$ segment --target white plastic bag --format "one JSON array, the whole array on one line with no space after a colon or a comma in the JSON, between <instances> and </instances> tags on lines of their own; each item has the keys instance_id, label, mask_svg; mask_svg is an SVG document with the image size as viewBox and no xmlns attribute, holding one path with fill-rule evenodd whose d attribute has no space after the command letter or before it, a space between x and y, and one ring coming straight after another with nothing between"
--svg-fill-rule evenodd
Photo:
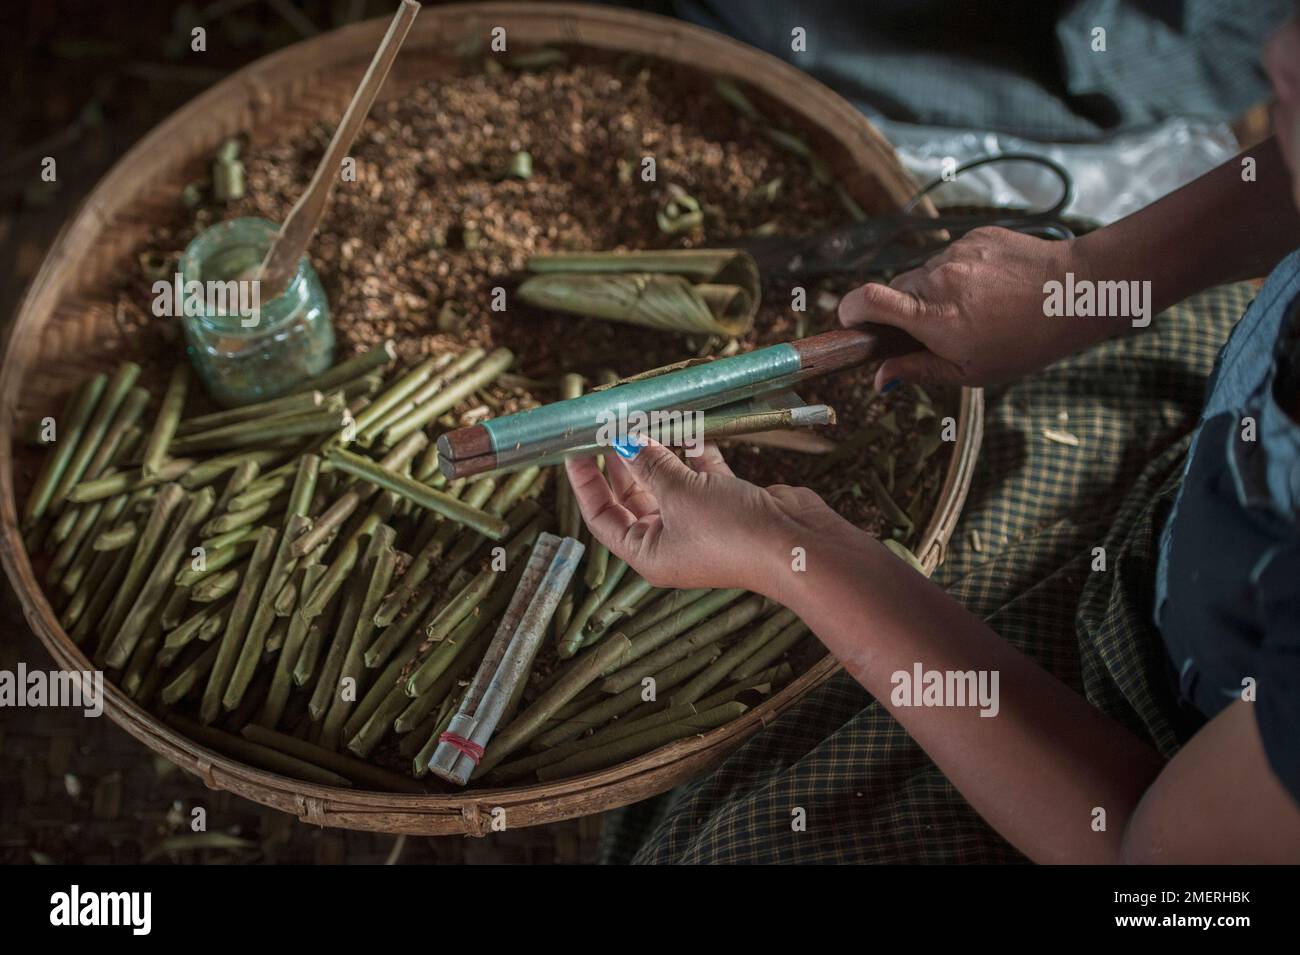
<instances>
[{"instance_id":1,"label":"white plastic bag","mask_svg":"<svg viewBox=\"0 0 1300 955\"><path fill-rule=\"evenodd\" d=\"M1074 196L1064 214L1106 225L1144 206L1231 158L1240 148L1229 126L1176 118L1147 129L1125 133L1101 142L1061 144L1039 143L995 132L919 126L882 119L873 120L920 186L942 176L946 163L950 167L980 156L1014 152L1036 153L1060 163L1074 178ZM1059 183L1047 170L1025 163L1005 163L981 167L961 174L955 181L937 188L930 196L940 207L966 204L1041 209L1050 206L1059 196Z\"/></svg>"}]
</instances>

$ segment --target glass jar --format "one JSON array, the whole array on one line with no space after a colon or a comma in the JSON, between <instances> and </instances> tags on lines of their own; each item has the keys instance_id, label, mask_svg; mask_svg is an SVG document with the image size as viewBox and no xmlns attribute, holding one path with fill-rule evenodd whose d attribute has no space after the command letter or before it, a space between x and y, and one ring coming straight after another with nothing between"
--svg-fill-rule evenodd
<instances>
[{"instance_id":1,"label":"glass jar","mask_svg":"<svg viewBox=\"0 0 1300 955\"><path fill-rule=\"evenodd\" d=\"M197 236L184 251L179 268L185 306L182 319L191 360L212 398L222 406L234 407L288 394L297 384L326 370L333 363L334 341L327 299L318 276L304 255L285 292L271 301L260 301L260 284L252 280L279 227L261 218L237 218L214 225Z\"/></svg>"}]
</instances>

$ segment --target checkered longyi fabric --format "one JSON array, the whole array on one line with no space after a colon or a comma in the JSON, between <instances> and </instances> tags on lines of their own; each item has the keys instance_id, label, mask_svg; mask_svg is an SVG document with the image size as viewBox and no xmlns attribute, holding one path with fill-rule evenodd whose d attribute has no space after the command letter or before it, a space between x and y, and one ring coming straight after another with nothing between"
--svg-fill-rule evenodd
<instances>
[{"instance_id":1,"label":"checkered longyi fabric","mask_svg":"<svg viewBox=\"0 0 1300 955\"><path fill-rule=\"evenodd\" d=\"M1159 531L1178 487L1191 432L1197 423L1214 357L1254 292L1249 284L1211 290L1156 318L1144 332L1098 346L1022 381L989 393L983 445L973 486L937 580L999 634L1169 756L1200 722L1176 701L1161 641L1151 621ZM853 680L841 672L753 737L710 774L660 797L606 815L605 861L712 863L960 863L1023 862L1023 857L985 824L898 724ZM1068 432L1078 437L1077 448L1045 438L1044 429ZM1091 572L1093 547L1106 548L1106 572ZM792 809L806 811L806 831L792 831Z\"/></svg>"}]
</instances>

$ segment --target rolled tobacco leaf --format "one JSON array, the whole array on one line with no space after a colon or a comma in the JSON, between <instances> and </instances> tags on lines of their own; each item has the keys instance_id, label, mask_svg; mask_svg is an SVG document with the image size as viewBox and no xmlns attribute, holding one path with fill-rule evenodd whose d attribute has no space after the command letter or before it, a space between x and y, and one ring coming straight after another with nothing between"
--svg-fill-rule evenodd
<instances>
[{"instance_id":1,"label":"rolled tobacco leaf","mask_svg":"<svg viewBox=\"0 0 1300 955\"><path fill-rule=\"evenodd\" d=\"M190 374L188 364L181 362L174 367L156 419L145 446L142 468L145 477L153 477L159 472L170 450L170 445L179 424L188 389Z\"/></svg>"},{"instance_id":2,"label":"rolled tobacco leaf","mask_svg":"<svg viewBox=\"0 0 1300 955\"><path fill-rule=\"evenodd\" d=\"M338 448L331 448L326 451L326 459L339 469L410 500L422 507L435 511L452 520L473 528L493 540L502 540L510 531L509 525L503 520L470 506L446 493L387 469L377 462Z\"/></svg>"},{"instance_id":3,"label":"rolled tobacco leaf","mask_svg":"<svg viewBox=\"0 0 1300 955\"><path fill-rule=\"evenodd\" d=\"M27 500L24 512L24 530L30 530L44 514L50 504L56 489L76 451L81 438L106 387L107 377L99 373L87 381L71 396L66 407L55 423L55 449L46 459Z\"/></svg>"},{"instance_id":4,"label":"rolled tobacco leaf","mask_svg":"<svg viewBox=\"0 0 1300 955\"><path fill-rule=\"evenodd\" d=\"M132 362L123 362L106 386L104 393L78 442L75 452L69 462L55 490L51 504L56 510L61 508L71 489L84 475L117 417L119 410L133 388L140 373L140 367Z\"/></svg>"},{"instance_id":5,"label":"rolled tobacco leaf","mask_svg":"<svg viewBox=\"0 0 1300 955\"><path fill-rule=\"evenodd\" d=\"M735 336L745 334L752 326L760 298L759 272L753 258L743 251L723 249L580 253L533 256L527 266L534 274L522 282L517 293L522 301L535 307L678 332Z\"/></svg>"},{"instance_id":6,"label":"rolled tobacco leaf","mask_svg":"<svg viewBox=\"0 0 1300 955\"><path fill-rule=\"evenodd\" d=\"M613 765L693 735L698 735L723 725L743 715L749 709L742 703L733 701L697 715L685 718L678 722L651 728L627 737L585 750L558 763L538 768L537 773L539 780L549 781Z\"/></svg>"}]
</instances>

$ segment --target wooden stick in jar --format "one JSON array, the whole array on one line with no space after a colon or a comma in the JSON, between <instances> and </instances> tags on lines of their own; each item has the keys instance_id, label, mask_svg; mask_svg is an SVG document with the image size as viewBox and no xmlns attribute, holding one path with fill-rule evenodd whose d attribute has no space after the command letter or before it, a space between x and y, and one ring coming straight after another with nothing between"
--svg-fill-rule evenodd
<instances>
[{"instance_id":1,"label":"wooden stick in jar","mask_svg":"<svg viewBox=\"0 0 1300 955\"><path fill-rule=\"evenodd\" d=\"M293 207L267 252L259 271L263 300L270 301L284 292L296 270L299 261L310 242L328 203L329 196L344 159L372 106L420 7L416 0L403 0L343 117L306 190Z\"/></svg>"}]
</instances>

